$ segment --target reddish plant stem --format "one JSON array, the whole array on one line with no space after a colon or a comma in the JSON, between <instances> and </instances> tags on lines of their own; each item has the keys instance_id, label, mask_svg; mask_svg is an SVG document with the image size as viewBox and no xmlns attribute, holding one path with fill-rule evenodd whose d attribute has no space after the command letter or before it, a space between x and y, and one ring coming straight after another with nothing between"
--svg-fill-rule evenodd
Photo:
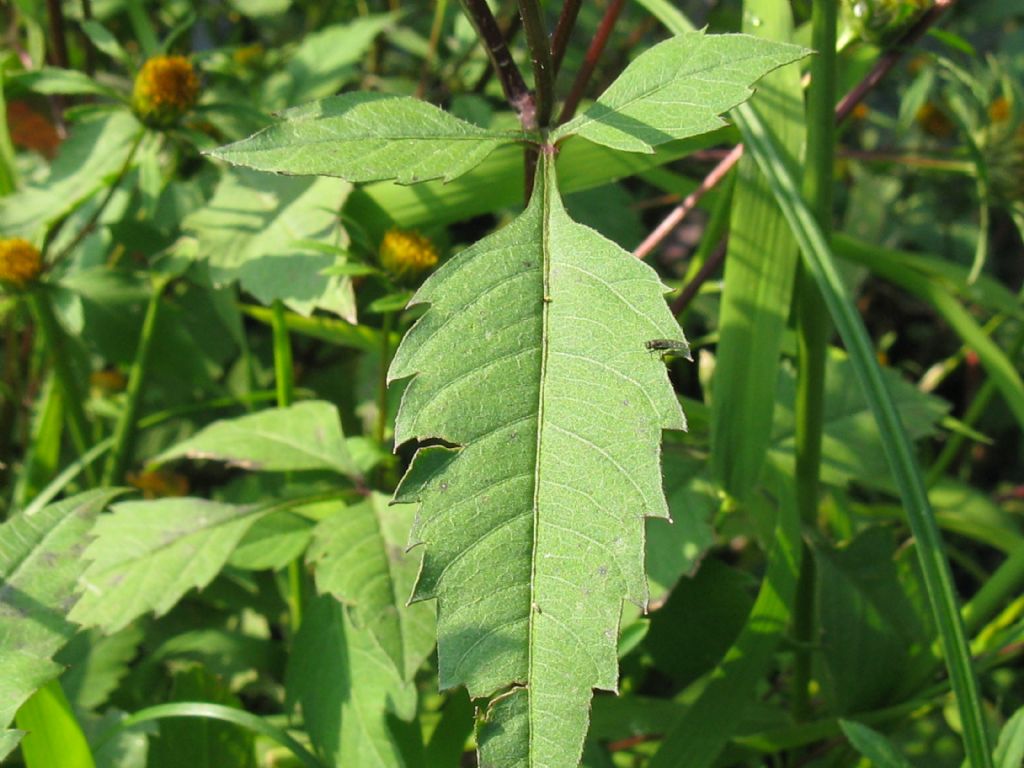
<instances>
[{"instance_id":1,"label":"reddish plant stem","mask_svg":"<svg viewBox=\"0 0 1024 768\"><path fill-rule=\"evenodd\" d=\"M551 56L551 47L542 9L538 0L519 0L520 15L533 66L534 84L534 99L536 106L536 125L543 129L548 129L553 107L553 68Z\"/></svg>"},{"instance_id":2,"label":"reddish plant stem","mask_svg":"<svg viewBox=\"0 0 1024 768\"><path fill-rule=\"evenodd\" d=\"M461 0L464 9L484 44L493 67L509 103L518 114L524 129L531 130L536 126L536 121L534 101L519 69L512 58L501 30L485 0Z\"/></svg>"},{"instance_id":3,"label":"reddish plant stem","mask_svg":"<svg viewBox=\"0 0 1024 768\"><path fill-rule=\"evenodd\" d=\"M606 46L611 33L624 5L624 0L612 0L605 12L586 54L558 118L557 123L561 124L566 122L573 117L598 62Z\"/></svg>"},{"instance_id":4,"label":"reddish plant stem","mask_svg":"<svg viewBox=\"0 0 1024 768\"><path fill-rule=\"evenodd\" d=\"M840 100L835 112L837 122L842 122L852 113L854 109L895 65L908 46L920 38L945 10L952 6L955 0L936 0L935 5L899 42L896 46L883 55L864 79ZM643 259L655 249L675 227L679 225L705 194L716 186L738 162L743 153L743 144L733 148L709 173L697 188L678 205L633 252L634 256Z\"/></svg>"},{"instance_id":5,"label":"reddish plant stem","mask_svg":"<svg viewBox=\"0 0 1024 768\"><path fill-rule=\"evenodd\" d=\"M632 253L636 257L642 259L649 255L682 221L698 203L706 193L715 187L732 169L742 156L744 149L743 145L739 144L734 147L708 174L696 189L692 192L675 208L670 213Z\"/></svg>"},{"instance_id":6,"label":"reddish plant stem","mask_svg":"<svg viewBox=\"0 0 1024 768\"><path fill-rule=\"evenodd\" d=\"M725 259L727 247L727 238L723 238L719 243L691 281L684 287L680 293L671 303L670 307L673 315L678 317L689 305L698 294L702 285L720 268Z\"/></svg>"},{"instance_id":7,"label":"reddish plant stem","mask_svg":"<svg viewBox=\"0 0 1024 768\"><path fill-rule=\"evenodd\" d=\"M563 58L567 49L570 36L578 15L583 0L565 0L553 35L551 44L552 78L557 78Z\"/></svg>"},{"instance_id":8,"label":"reddish plant stem","mask_svg":"<svg viewBox=\"0 0 1024 768\"><path fill-rule=\"evenodd\" d=\"M498 20L499 27L506 45L510 44L513 39L521 27L521 20L517 12L513 12L509 17ZM473 92L478 93L482 93L490 80L494 73L494 67L486 67L472 88Z\"/></svg>"}]
</instances>

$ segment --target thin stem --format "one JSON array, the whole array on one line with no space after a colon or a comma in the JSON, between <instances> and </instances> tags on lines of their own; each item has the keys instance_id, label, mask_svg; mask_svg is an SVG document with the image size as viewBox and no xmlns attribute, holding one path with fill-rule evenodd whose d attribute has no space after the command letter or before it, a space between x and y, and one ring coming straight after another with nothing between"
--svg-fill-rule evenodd
<instances>
[{"instance_id":1,"label":"thin stem","mask_svg":"<svg viewBox=\"0 0 1024 768\"><path fill-rule=\"evenodd\" d=\"M280 299L273 301L271 320L273 343L273 354L278 408L288 408L294 402L294 372L291 343L287 325L284 304Z\"/></svg>"},{"instance_id":2,"label":"thin stem","mask_svg":"<svg viewBox=\"0 0 1024 768\"><path fill-rule=\"evenodd\" d=\"M33 315L44 347L51 361L55 378L64 402L67 424L72 441L79 455L85 455L89 448L88 425L83 405L84 399L80 391L72 370L62 331L53 312L49 297L42 286L35 286L25 296ZM87 484L93 487L96 483L95 473L90 464L85 469Z\"/></svg>"},{"instance_id":3,"label":"thin stem","mask_svg":"<svg viewBox=\"0 0 1024 768\"><path fill-rule=\"evenodd\" d=\"M426 88L438 47L442 28L447 7L447 0L436 0L435 11L431 27L427 53L424 59L421 75L416 92L417 98L422 98L426 92Z\"/></svg>"},{"instance_id":4,"label":"thin stem","mask_svg":"<svg viewBox=\"0 0 1024 768\"><path fill-rule=\"evenodd\" d=\"M796 496L801 518L806 526L815 524L818 509L824 405L825 365L830 325L828 311L814 278L801 264L797 267L795 303L798 366L795 407ZM812 8L812 47L819 53L812 59L806 122L815 129L808 132L806 168L802 191L827 243L831 240L833 202L832 193L835 133L837 4L832 0L814 0ZM810 717L809 685L811 674L811 649L816 637L816 621L814 613L815 571L811 552L805 548L794 614L795 659L792 688L794 715L798 721Z\"/></svg>"},{"instance_id":5,"label":"thin stem","mask_svg":"<svg viewBox=\"0 0 1024 768\"><path fill-rule=\"evenodd\" d=\"M378 410L375 431L375 437L378 443L384 445L388 421L388 387L387 372L390 364L391 350L391 335L394 324L394 312L388 312L383 315L382 322L382 328L380 336L380 367L378 381Z\"/></svg>"},{"instance_id":6,"label":"thin stem","mask_svg":"<svg viewBox=\"0 0 1024 768\"><path fill-rule=\"evenodd\" d=\"M935 5L899 42L895 47L882 56L869 73L851 91L847 93L835 108L835 119L838 124L848 119L854 109L871 91L895 65L908 47L923 35L954 2L954 0L936 0ZM637 258L645 258L678 226L704 195L722 180L743 155L743 145L737 145L708 175L699 187L668 215L648 237L633 252Z\"/></svg>"},{"instance_id":7,"label":"thin stem","mask_svg":"<svg viewBox=\"0 0 1024 768\"><path fill-rule=\"evenodd\" d=\"M744 149L742 144L737 144L707 175L698 187L685 198L651 233L633 252L634 256L640 259L646 258L682 221L696 206L706 193L712 189L726 177L742 156Z\"/></svg>"},{"instance_id":8,"label":"thin stem","mask_svg":"<svg viewBox=\"0 0 1024 768\"><path fill-rule=\"evenodd\" d=\"M286 321L285 306L279 298L272 303L271 312L271 322L273 345L273 355L275 374L276 401L279 408L288 408L294 401L294 369L291 342ZM287 570L288 586L287 600L293 637L302 623L304 596L304 584L301 558L296 558L289 562Z\"/></svg>"},{"instance_id":9,"label":"thin stem","mask_svg":"<svg viewBox=\"0 0 1024 768\"><path fill-rule=\"evenodd\" d=\"M696 275L688 282L680 293L671 303L671 310L674 316L678 316L686 310L689 305L698 294L702 286L721 266L724 261L727 248L727 239L723 238L715 248L714 252L701 266Z\"/></svg>"},{"instance_id":10,"label":"thin stem","mask_svg":"<svg viewBox=\"0 0 1024 768\"><path fill-rule=\"evenodd\" d=\"M547 128L550 122L553 106L553 65L549 38L538 0L519 0L520 14L533 66L536 107L536 123L541 128Z\"/></svg>"},{"instance_id":11,"label":"thin stem","mask_svg":"<svg viewBox=\"0 0 1024 768\"><path fill-rule=\"evenodd\" d=\"M113 438L113 447L106 461L102 478L103 485L110 486L122 482L128 459L131 453L137 426L136 419L148 370L152 346L163 293L170 281L166 276L160 276L153 281L153 289L145 314L135 357L130 371L125 394L125 402L115 427Z\"/></svg>"},{"instance_id":12,"label":"thin stem","mask_svg":"<svg viewBox=\"0 0 1024 768\"><path fill-rule=\"evenodd\" d=\"M574 115L577 108L607 43L612 31L624 5L624 0L612 0L605 12L593 39L585 55L584 60L579 70L557 120L559 124L565 123Z\"/></svg>"},{"instance_id":13,"label":"thin stem","mask_svg":"<svg viewBox=\"0 0 1024 768\"><path fill-rule=\"evenodd\" d=\"M90 75L95 74L96 64L96 52L91 40L84 34L83 46L85 51L85 71ZM90 21L93 17L91 0L81 0L81 7L82 17L84 21Z\"/></svg>"},{"instance_id":14,"label":"thin stem","mask_svg":"<svg viewBox=\"0 0 1024 768\"><path fill-rule=\"evenodd\" d=\"M47 0L46 4L49 24L52 49L52 61L55 66L62 68L67 68L69 63L67 45L65 33L65 23L61 0Z\"/></svg>"},{"instance_id":15,"label":"thin stem","mask_svg":"<svg viewBox=\"0 0 1024 768\"><path fill-rule=\"evenodd\" d=\"M526 85L521 72L511 56L500 28L485 0L461 0L464 9L484 45L507 100L520 117L520 121L524 129L531 130L537 126L533 98Z\"/></svg>"},{"instance_id":16,"label":"thin stem","mask_svg":"<svg viewBox=\"0 0 1024 768\"><path fill-rule=\"evenodd\" d=\"M551 44L552 74L553 79L557 79L563 59L567 49L570 36L575 25L582 2L582 0L565 0L553 35Z\"/></svg>"}]
</instances>

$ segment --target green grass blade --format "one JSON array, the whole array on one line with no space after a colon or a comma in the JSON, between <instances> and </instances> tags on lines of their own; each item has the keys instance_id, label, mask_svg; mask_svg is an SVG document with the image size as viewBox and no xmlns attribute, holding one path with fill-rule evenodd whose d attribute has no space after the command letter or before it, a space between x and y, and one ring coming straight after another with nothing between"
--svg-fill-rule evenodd
<instances>
[{"instance_id":1,"label":"green grass blade","mask_svg":"<svg viewBox=\"0 0 1024 768\"><path fill-rule=\"evenodd\" d=\"M37 691L19 710L16 719L18 728L27 732L21 743L21 747L25 768L94 768L95 764L88 744L58 681L53 680Z\"/></svg>"},{"instance_id":2,"label":"green grass blade","mask_svg":"<svg viewBox=\"0 0 1024 768\"><path fill-rule=\"evenodd\" d=\"M885 384L870 339L854 306L845 294L843 283L834 265L831 252L813 215L804 204L788 167L757 114L747 107L739 107L737 113L746 144L771 182L773 191L800 245L806 265L819 287L834 322L845 344L856 374L870 404L883 439L883 446L906 510L909 524L917 542L917 551L933 615L943 643L946 662L962 721L966 754L974 768L991 768L992 762L977 683L940 534L928 501L924 483L913 450Z\"/></svg>"},{"instance_id":3,"label":"green grass blade","mask_svg":"<svg viewBox=\"0 0 1024 768\"><path fill-rule=\"evenodd\" d=\"M726 491L738 498L745 498L753 489L761 471L771 435L779 356L790 306L797 253L795 240L753 158L746 157L740 162L733 200L719 320L719 337L712 398L712 467ZM798 69L788 66L763 78L751 103L792 158L799 155L805 139L803 95ZM747 1L745 18L756 17L762 20L747 31L773 39L789 41L793 25L790 6L770 0Z\"/></svg>"},{"instance_id":4,"label":"green grass blade","mask_svg":"<svg viewBox=\"0 0 1024 768\"><path fill-rule=\"evenodd\" d=\"M960 337L965 344L977 353L978 358L1019 423L1024 427L1024 383L1011 361L997 344L988 336L965 308L936 280L891 259L888 251L846 238L839 238L835 245L835 254L867 267L873 272L910 292L932 305Z\"/></svg>"},{"instance_id":5,"label":"green grass blade","mask_svg":"<svg viewBox=\"0 0 1024 768\"><path fill-rule=\"evenodd\" d=\"M107 732L100 737L95 745L97 749L121 731L142 723L167 718L200 717L228 722L267 737L290 750L306 768L327 768L318 758L286 732L263 719L246 711L227 706L202 702L180 702L149 707L126 717L112 730Z\"/></svg>"}]
</instances>

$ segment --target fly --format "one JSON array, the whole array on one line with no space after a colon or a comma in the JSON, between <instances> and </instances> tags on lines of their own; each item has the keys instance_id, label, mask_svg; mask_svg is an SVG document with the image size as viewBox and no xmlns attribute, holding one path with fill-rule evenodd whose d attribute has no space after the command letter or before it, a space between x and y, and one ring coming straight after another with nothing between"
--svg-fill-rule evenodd
<instances>
[{"instance_id":1,"label":"fly","mask_svg":"<svg viewBox=\"0 0 1024 768\"><path fill-rule=\"evenodd\" d=\"M659 352L663 358L668 356L690 358L690 353L689 346L686 342L673 339L651 339L645 343L645 347L652 352Z\"/></svg>"}]
</instances>

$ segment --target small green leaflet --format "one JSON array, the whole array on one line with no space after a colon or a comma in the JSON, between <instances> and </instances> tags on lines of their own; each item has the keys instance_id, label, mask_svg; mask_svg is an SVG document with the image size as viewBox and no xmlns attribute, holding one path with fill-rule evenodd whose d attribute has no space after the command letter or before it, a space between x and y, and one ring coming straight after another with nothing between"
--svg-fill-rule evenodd
<instances>
[{"instance_id":1,"label":"small green leaflet","mask_svg":"<svg viewBox=\"0 0 1024 768\"><path fill-rule=\"evenodd\" d=\"M411 98L359 92L332 97L284 112L280 121L249 138L215 150L211 155L232 163L266 171L298 175L307 174L335 176L354 182L394 179L403 185L438 178L448 181L468 171L481 162L497 147L527 139L522 132L488 130L459 119L426 102Z\"/></svg>"},{"instance_id":2,"label":"small green leaflet","mask_svg":"<svg viewBox=\"0 0 1024 768\"><path fill-rule=\"evenodd\" d=\"M625 151L650 153L659 144L714 130L725 123L719 116L749 98L752 93L751 85L770 71L805 57L810 51L798 46L772 42L745 35L705 35L702 30L679 35L654 46L637 57L588 110L552 132L551 141L555 142L572 135L578 135L590 141Z\"/></svg>"},{"instance_id":3,"label":"small green leaflet","mask_svg":"<svg viewBox=\"0 0 1024 768\"><path fill-rule=\"evenodd\" d=\"M553 157L546 154L529 207L511 224L456 256L426 282L413 300L431 306L400 346L388 375L392 380L412 376L401 405L395 443L438 437L460 448L422 447L396 494L396 500L422 502L411 540L427 545L414 599L438 598L439 681L443 689L464 683L474 698L494 696L478 735L482 766L576 766L581 753L593 688L617 689L616 645L623 598L645 606L648 592L643 569L644 517L668 517L658 462L662 429L684 429L684 418L661 361L646 345L652 338L684 344L682 333L663 300L664 287L652 269L566 214L556 188Z\"/></svg>"}]
</instances>

